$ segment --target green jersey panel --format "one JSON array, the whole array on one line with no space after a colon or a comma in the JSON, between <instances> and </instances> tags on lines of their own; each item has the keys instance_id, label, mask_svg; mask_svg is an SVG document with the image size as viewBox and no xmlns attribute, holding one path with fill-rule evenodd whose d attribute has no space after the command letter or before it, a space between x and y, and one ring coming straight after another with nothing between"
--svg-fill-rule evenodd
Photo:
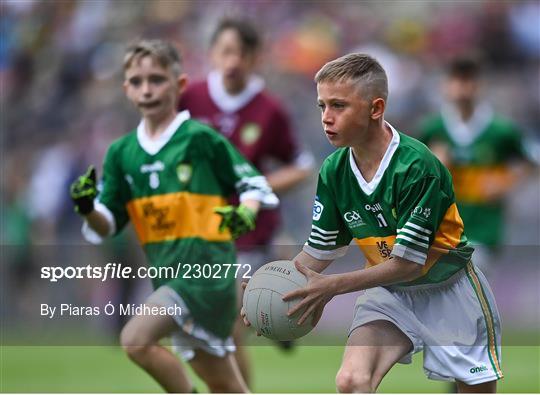
<instances>
[{"instance_id":1,"label":"green jersey panel","mask_svg":"<svg viewBox=\"0 0 540 395\"><path fill-rule=\"evenodd\" d=\"M153 280L154 288L165 285L174 289L182 298L197 322L223 339L230 335L236 312L235 299L235 270L224 270L223 266L235 264L235 250L228 231L222 232L218 230L221 218L213 212L214 208L227 204L227 198L234 192L239 193L241 199L252 198L262 201L263 205L269 207L277 203L277 199L261 175L226 139L209 127L181 114L176 118L182 120L175 126L175 120L168 131L164 132L168 139L157 143L145 141L144 125L113 143L105 157L103 187L98 199L111 213L118 233L130 219L149 261L152 266L177 268L180 264L180 270L176 271L177 277L164 277ZM196 265L206 266L208 270L198 274L196 270L189 270Z\"/></svg>"},{"instance_id":2,"label":"green jersey panel","mask_svg":"<svg viewBox=\"0 0 540 395\"><path fill-rule=\"evenodd\" d=\"M470 259L472 251L463 232L463 225L455 204L450 174L425 146L416 140L393 130L393 138L377 172L372 181L366 182L358 169L351 148L340 149L326 159L321 169L314 208L312 231L304 249L309 254L319 259L335 259L345 254L347 244L353 239L366 256L366 267L373 266L397 256L424 265L422 277L405 285L440 282L448 278L466 265Z\"/></svg>"},{"instance_id":3,"label":"green jersey panel","mask_svg":"<svg viewBox=\"0 0 540 395\"><path fill-rule=\"evenodd\" d=\"M481 126L481 130L476 130L477 134L468 141L461 141L452 129L460 128L445 111L424 121L421 127L422 133L421 139L426 145L443 144L447 146L449 150L451 163L449 169L453 177L457 203L469 236L472 241L495 247L501 242L504 230L504 221L503 200L493 201L489 196L488 192L491 186L512 184L515 180L509 166L515 161L530 160L519 131L514 124L503 118L487 113L485 121Z\"/></svg>"}]
</instances>

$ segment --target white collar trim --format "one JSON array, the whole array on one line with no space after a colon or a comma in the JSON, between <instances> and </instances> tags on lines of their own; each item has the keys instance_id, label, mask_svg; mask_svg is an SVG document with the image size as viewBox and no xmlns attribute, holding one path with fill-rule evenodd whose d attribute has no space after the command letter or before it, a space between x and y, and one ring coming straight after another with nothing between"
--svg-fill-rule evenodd
<instances>
[{"instance_id":1,"label":"white collar trim","mask_svg":"<svg viewBox=\"0 0 540 395\"><path fill-rule=\"evenodd\" d=\"M190 119L190 115L189 111L185 110L180 112L161 135L156 139L151 139L148 135L146 131L144 119L142 119L137 128L137 139L142 149L150 155L156 155L169 141L177 130L186 120Z\"/></svg>"},{"instance_id":2,"label":"white collar trim","mask_svg":"<svg viewBox=\"0 0 540 395\"><path fill-rule=\"evenodd\" d=\"M441 113L442 118L449 135L455 143L461 146L465 146L471 144L487 127L492 120L493 116L493 111L491 107L485 103L483 103L474 108L474 112L468 121L463 121L459 113L455 107L448 103L442 107Z\"/></svg>"},{"instance_id":3,"label":"white collar trim","mask_svg":"<svg viewBox=\"0 0 540 395\"><path fill-rule=\"evenodd\" d=\"M237 111L243 107L248 103L259 93L264 89L264 82L262 78L258 76L252 76L250 77L244 90L240 93L236 95L230 95L225 89L223 82L223 75L217 71L211 71L207 78L209 94L212 100L221 111L227 113L232 113Z\"/></svg>"},{"instance_id":4,"label":"white collar trim","mask_svg":"<svg viewBox=\"0 0 540 395\"><path fill-rule=\"evenodd\" d=\"M368 183L362 175L356 164L352 148L349 148L350 166L358 182L358 184L362 190L367 195L371 195L377 187L395 152L400 142L400 137L398 132L387 122L385 122L387 126L389 126L392 132L392 138L381 161L373 179Z\"/></svg>"}]
</instances>

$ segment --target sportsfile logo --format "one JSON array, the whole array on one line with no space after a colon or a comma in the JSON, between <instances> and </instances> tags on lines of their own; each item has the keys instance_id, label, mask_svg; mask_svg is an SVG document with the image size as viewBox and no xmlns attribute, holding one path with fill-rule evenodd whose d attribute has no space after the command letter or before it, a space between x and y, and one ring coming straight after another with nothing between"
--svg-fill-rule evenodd
<instances>
[{"instance_id":1,"label":"sportsfile logo","mask_svg":"<svg viewBox=\"0 0 540 395\"><path fill-rule=\"evenodd\" d=\"M360 214L356 210L352 210L347 212L343 215L345 221L346 221L350 228L353 228L365 225L365 223Z\"/></svg>"}]
</instances>

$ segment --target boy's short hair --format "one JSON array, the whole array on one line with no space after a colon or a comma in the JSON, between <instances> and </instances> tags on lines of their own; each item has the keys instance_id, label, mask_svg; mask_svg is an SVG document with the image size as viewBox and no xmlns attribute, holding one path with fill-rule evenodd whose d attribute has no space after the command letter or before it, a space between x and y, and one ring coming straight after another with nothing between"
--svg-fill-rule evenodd
<instances>
[{"instance_id":1,"label":"boy's short hair","mask_svg":"<svg viewBox=\"0 0 540 395\"><path fill-rule=\"evenodd\" d=\"M132 65L134 61L138 61L144 57L149 56L158 62L165 69L169 68L178 78L182 71L182 60L179 51L170 43L166 41L157 39L147 40L143 39L134 43L127 48L124 58L123 67L125 71Z\"/></svg>"},{"instance_id":2,"label":"boy's short hair","mask_svg":"<svg viewBox=\"0 0 540 395\"><path fill-rule=\"evenodd\" d=\"M366 93L370 95L371 99L380 97L387 101L388 93L388 84L386 72L377 60L367 54L357 53L351 53L336 59L325 64L316 74L314 80L318 84L324 82L340 82L351 81L359 87L365 88Z\"/></svg>"},{"instance_id":3,"label":"boy's short hair","mask_svg":"<svg viewBox=\"0 0 540 395\"><path fill-rule=\"evenodd\" d=\"M211 36L210 45L213 46L221 34L223 32L230 29L236 31L241 41L244 52L249 53L255 53L260 49L261 43L261 39L259 33L252 23L245 19L226 18L221 20Z\"/></svg>"},{"instance_id":4,"label":"boy's short hair","mask_svg":"<svg viewBox=\"0 0 540 395\"><path fill-rule=\"evenodd\" d=\"M478 79L481 72L481 67L480 62L477 58L470 56L462 56L452 60L447 67L447 73L449 77L464 79Z\"/></svg>"}]
</instances>

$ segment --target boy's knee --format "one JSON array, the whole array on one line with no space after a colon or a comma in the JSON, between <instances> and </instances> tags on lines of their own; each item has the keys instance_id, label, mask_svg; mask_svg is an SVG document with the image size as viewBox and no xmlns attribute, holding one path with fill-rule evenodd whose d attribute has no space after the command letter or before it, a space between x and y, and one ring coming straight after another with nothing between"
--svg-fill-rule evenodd
<instances>
[{"instance_id":1,"label":"boy's knee","mask_svg":"<svg viewBox=\"0 0 540 395\"><path fill-rule=\"evenodd\" d=\"M134 361L139 363L144 362L149 352L152 345L148 340L137 331L135 327L129 325L129 322L122 330L120 336L120 342L122 347L130 359Z\"/></svg>"},{"instance_id":2,"label":"boy's knee","mask_svg":"<svg viewBox=\"0 0 540 395\"><path fill-rule=\"evenodd\" d=\"M374 385L374 381L372 375L366 374L359 372L353 372L352 370L341 368L336 377L336 387L340 393L370 393L375 391Z\"/></svg>"}]
</instances>

